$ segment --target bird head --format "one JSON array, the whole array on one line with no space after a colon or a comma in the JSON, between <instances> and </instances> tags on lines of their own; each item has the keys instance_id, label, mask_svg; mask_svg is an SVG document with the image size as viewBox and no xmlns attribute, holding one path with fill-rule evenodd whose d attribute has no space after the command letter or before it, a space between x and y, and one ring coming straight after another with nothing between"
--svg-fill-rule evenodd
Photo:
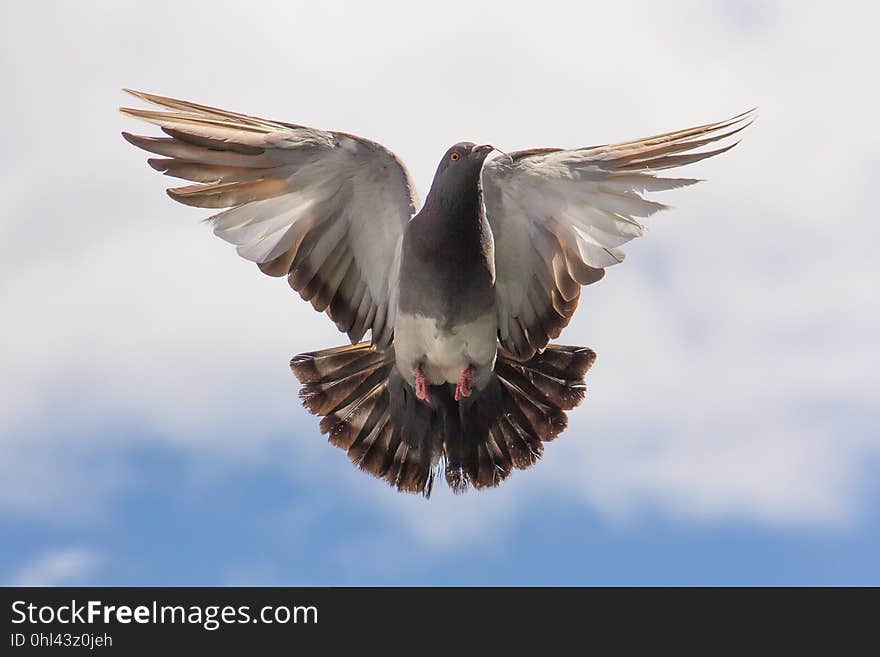
<instances>
[{"instance_id":1,"label":"bird head","mask_svg":"<svg viewBox=\"0 0 880 657\"><path fill-rule=\"evenodd\" d=\"M452 171L460 175L462 172L479 172L485 159L495 148L491 145L478 145L472 142L459 142L451 147L445 154L439 165L437 173L439 174L445 171Z\"/></svg>"},{"instance_id":2,"label":"bird head","mask_svg":"<svg viewBox=\"0 0 880 657\"><path fill-rule=\"evenodd\" d=\"M495 148L490 145L478 145L471 142L461 142L454 145L445 153L438 166L432 186L432 192L448 192L456 196L468 188L477 189L483 163L486 158Z\"/></svg>"}]
</instances>

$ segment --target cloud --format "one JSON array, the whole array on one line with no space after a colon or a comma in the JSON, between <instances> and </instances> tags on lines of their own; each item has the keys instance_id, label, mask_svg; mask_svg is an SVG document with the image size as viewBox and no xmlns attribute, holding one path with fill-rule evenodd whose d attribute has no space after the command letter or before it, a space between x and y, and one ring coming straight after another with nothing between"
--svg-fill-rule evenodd
<instances>
[{"instance_id":1,"label":"cloud","mask_svg":"<svg viewBox=\"0 0 880 657\"><path fill-rule=\"evenodd\" d=\"M21 7L3 43L2 76L12 99L0 111L9 130L0 170L5 210L0 226L5 341L0 346L3 477L0 507L50 518L64 512L75 490L97 504L121 484L119 457L132 439L122 426L200 459L259 459L296 430L296 451L322 474L359 493L398 528L435 547L491 540L521 508L559 494L581 501L610 519L630 518L649 508L694 522L734 519L777 525L837 526L859 518L859 493L877 464L876 347L880 323L873 286L878 274L873 242L873 172L880 157L877 137L852 127L870 124L876 107L859 75L872 53L874 9L863 7L843 15L834 5L773 5L720 2L666 4L549 4L543 12L482 9L421 15L409 3L383 12L350 7L257 5L246 16L236 12L235 39L224 39L230 15L216 2L211 12L173 5L116 4L100 12L58 5L47 23L40 8ZM715 119L760 103L761 117L734 152L691 169L710 182L664 195L677 209L651 219L649 235L628 246L629 259L583 293L580 312L561 340L597 349L588 398L541 464L492 492L461 497L441 493L428 505L336 467L343 456L320 442L314 421L299 408L286 362L292 354L343 342L343 337L277 280L262 277L198 222L204 213L174 205L161 192L164 183L117 134L136 126L114 114L126 85L278 118L364 134L398 151L424 191L445 146L466 137L508 149L550 144L573 146L628 138Z\"/></svg>"},{"instance_id":2,"label":"cloud","mask_svg":"<svg viewBox=\"0 0 880 657\"><path fill-rule=\"evenodd\" d=\"M72 547L47 551L26 563L16 572L12 574L8 585L15 586L47 587L76 585L84 582L102 563L102 558L96 551L86 548Z\"/></svg>"}]
</instances>

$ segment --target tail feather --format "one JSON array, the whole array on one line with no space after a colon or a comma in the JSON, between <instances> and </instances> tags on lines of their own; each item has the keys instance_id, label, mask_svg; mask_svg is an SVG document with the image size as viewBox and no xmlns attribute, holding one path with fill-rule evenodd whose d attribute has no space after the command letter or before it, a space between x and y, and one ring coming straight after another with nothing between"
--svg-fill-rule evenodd
<instances>
[{"instance_id":1,"label":"tail feather","mask_svg":"<svg viewBox=\"0 0 880 657\"><path fill-rule=\"evenodd\" d=\"M375 351L364 349L362 343L322 350L298 355L293 358L290 365L295 374L302 384L308 384L325 379L335 381L370 365L385 363L384 355Z\"/></svg>"},{"instance_id":2,"label":"tail feather","mask_svg":"<svg viewBox=\"0 0 880 657\"><path fill-rule=\"evenodd\" d=\"M436 470L442 464L447 482L454 491L497 486L515 470L529 468L541 457L544 442L552 441L567 425L566 411L576 407L585 396L584 376L595 360L595 353L588 348L551 345L525 362L499 350L495 372L488 385L456 403L450 386L433 386L431 406L416 399L414 392L395 369L393 351L378 352L365 343L297 355L290 364L303 386L300 396L307 410L323 417L320 427L331 443L345 450L356 466L388 482L399 490L430 495Z\"/></svg>"},{"instance_id":3,"label":"tail feather","mask_svg":"<svg viewBox=\"0 0 880 657\"><path fill-rule=\"evenodd\" d=\"M402 491L430 493L438 452L434 436L438 436L431 408L419 403L410 392L407 406L405 385L394 368L394 352L378 353L367 343L352 345L298 355L291 362L292 370L303 384L300 397L305 407L314 414L324 416L320 423L320 431L327 435L330 442L344 450L357 467L385 480ZM405 423L392 419L391 400L409 411Z\"/></svg>"}]
</instances>

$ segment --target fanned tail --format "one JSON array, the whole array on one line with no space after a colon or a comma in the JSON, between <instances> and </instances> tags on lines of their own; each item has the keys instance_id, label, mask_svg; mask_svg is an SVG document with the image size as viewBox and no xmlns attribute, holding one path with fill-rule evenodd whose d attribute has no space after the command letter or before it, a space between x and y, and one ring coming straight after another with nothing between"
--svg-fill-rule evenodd
<instances>
[{"instance_id":1,"label":"fanned tail","mask_svg":"<svg viewBox=\"0 0 880 657\"><path fill-rule=\"evenodd\" d=\"M567 425L566 411L576 407L585 396L584 376L597 357L589 348L551 345L527 361L520 361L501 349L498 354L495 371L488 385L460 402L455 402L451 386L432 386L432 405L420 401L395 368L393 350L380 353L365 342L298 355L291 362L291 367L303 385L300 396L307 410L324 417L319 426L333 444L345 450L354 464L403 491L431 494L435 472L443 465L447 482L456 491L497 486L516 469L525 469L537 462L543 451L543 443L554 439Z\"/></svg>"},{"instance_id":2,"label":"fanned tail","mask_svg":"<svg viewBox=\"0 0 880 657\"><path fill-rule=\"evenodd\" d=\"M551 344L542 352L536 353L530 360L521 361L503 350L499 350L494 376L486 387L459 405L459 432L447 434L445 447L447 483L457 492L465 491L469 485L479 489L497 486L510 475L513 469L525 469L535 464L543 454L543 444L556 438L567 426L566 412L577 406L585 396L584 376L595 361L596 354L589 348Z\"/></svg>"},{"instance_id":3,"label":"fanned tail","mask_svg":"<svg viewBox=\"0 0 880 657\"><path fill-rule=\"evenodd\" d=\"M299 395L305 407L314 414L324 416L319 426L331 443L344 450L357 467L385 480L400 491L420 492L429 497L433 484L435 467L439 461L438 419L432 408L417 402L414 395L396 371L393 351L382 353L375 351L367 341L357 344L302 354L293 358L290 367L303 385Z\"/></svg>"}]
</instances>

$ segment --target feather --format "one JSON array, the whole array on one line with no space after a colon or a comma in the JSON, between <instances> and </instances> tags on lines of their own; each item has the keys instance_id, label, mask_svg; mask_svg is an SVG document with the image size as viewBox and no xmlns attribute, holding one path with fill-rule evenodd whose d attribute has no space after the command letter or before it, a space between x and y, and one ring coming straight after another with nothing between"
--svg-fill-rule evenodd
<instances>
[{"instance_id":1,"label":"feather","mask_svg":"<svg viewBox=\"0 0 880 657\"><path fill-rule=\"evenodd\" d=\"M245 182L231 182L202 184L168 189L167 192L171 198L184 204L198 207L215 208L228 207L279 196L287 193L287 186L284 180L270 179L260 179L255 181Z\"/></svg>"},{"instance_id":2,"label":"feather","mask_svg":"<svg viewBox=\"0 0 880 657\"><path fill-rule=\"evenodd\" d=\"M265 179L273 176L276 169L270 168L257 169L253 168L203 164L177 160L170 158L150 158L146 161L152 168L169 176L202 183L247 182Z\"/></svg>"},{"instance_id":3,"label":"feather","mask_svg":"<svg viewBox=\"0 0 880 657\"><path fill-rule=\"evenodd\" d=\"M212 150L170 138L141 136L123 132L122 135L129 143L149 152L188 162L197 162L210 165L218 165L249 168L262 167L271 167L277 164L266 155L246 155L229 151L222 151Z\"/></svg>"},{"instance_id":4,"label":"feather","mask_svg":"<svg viewBox=\"0 0 880 657\"><path fill-rule=\"evenodd\" d=\"M128 90L134 96L161 109L120 108L125 115L159 126L166 137L152 137L122 133L127 142L162 157L148 159L150 166L167 175L197 183L167 190L171 199L196 207L231 208L210 218L216 235L235 245L239 255L258 264L261 271L273 276L286 276L292 287L330 318L356 342L368 329L381 338L376 344L388 348L393 332L397 269L388 263L398 263L403 231L417 204L409 174L395 155L377 143L352 135L319 130L285 122L268 120L172 98ZM347 251L349 258L329 257L337 248Z\"/></svg>"},{"instance_id":5,"label":"feather","mask_svg":"<svg viewBox=\"0 0 880 657\"><path fill-rule=\"evenodd\" d=\"M497 312L500 340L507 350L524 360L542 348L565 327L576 307L574 286L594 283L603 277L605 268L622 262L625 255L619 247L646 231L636 217L648 217L668 207L642 194L696 184L696 178L660 178L652 172L697 162L728 151L738 142L712 150L700 150L712 143L730 139L752 124L755 112L751 110L726 120L621 143L568 150L549 148L520 151L485 164L482 179L486 214L495 238ZM547 250L547 242L540 238L543 230L555 236L550 254ZM547 274L548 263L552 270L552 280Z\"/></svg>"}]
</instances>

